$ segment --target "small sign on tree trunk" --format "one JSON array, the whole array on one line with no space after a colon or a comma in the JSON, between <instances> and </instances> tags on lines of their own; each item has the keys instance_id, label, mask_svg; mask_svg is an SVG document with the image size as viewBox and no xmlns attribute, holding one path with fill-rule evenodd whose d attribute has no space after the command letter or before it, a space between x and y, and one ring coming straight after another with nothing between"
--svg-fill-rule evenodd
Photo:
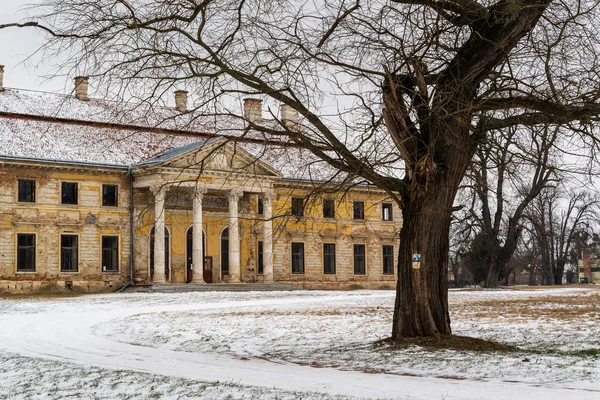
<instances>
[{"instance_id":1,"label":"small sign on tree trunk","mask_svg":"<svg viewBox=\"0 0 600 400\"><path fill-rule=\"evenodd\" d=\"M420 269L421 254L413 254L413 269Z\"/></svg>"}]
</instances>

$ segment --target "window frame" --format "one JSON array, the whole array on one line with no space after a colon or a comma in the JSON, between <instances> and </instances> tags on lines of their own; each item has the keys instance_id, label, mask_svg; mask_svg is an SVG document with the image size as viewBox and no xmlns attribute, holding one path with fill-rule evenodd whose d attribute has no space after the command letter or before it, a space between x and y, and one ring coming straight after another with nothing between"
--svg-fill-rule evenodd
<instances>
[{"instance_id":1,"label":"window frame","mask_svg":"<svg viewBox=\"0 0 600 400\"><path fill-rule=\"evenodd\" d=\"M260 197L259 196L257 203L257 214L260 215L264 215L264 202L262 198Z\"/></svg>"},{"instance_id":2,"label":"window frame","mask_svg":"<svg viewBox=\"0 0 600 400\"><path fill-rule=\"evenodd\" d=\"M61 233L60 235L59 250L60 248L59 259L60 273L79 273L79 263L80 259L79 255L80 245L79 235L70 233ZM63 251L65 248L63 245L63 238L70 237L76 239L76 245L74 253L75 259L75 269L64 270L63 266L64 256ZM66 249L73 249L73 247L66 247Z\"/></svg>"},{"instance_id":3,"label":"window frame","mask_svg":"<svg viewBox=\"0 0 600 400\"><path fill-rule=\"evenodd\" d=\"M119 273L120 257L120 237L117 235L101 235L101 267L103 273ZM107 249L116 251L116 264L114 269L107 269L105 263L105 251ZM116 248L113 249L105 248L104 244L104 240L109 238L116 239Z\"/></svg>"},{"instance_id":4,"label":"window frame","mask_svg":"<svg viewBox=\"0 0 600 400\"><path fill-rule=\"evenodd\" d=\"M17 202L22 203L36 203L37 198L36 194L37 190L37 183L35 179L17 179ZM21 183L30 183L32 184L31 195L31 200L23 199L22 198ZM23 197L25 197L25 193L23 193Z\"/></svg>"},{"instance_id":5,"label":"window frame","mask_svg":"<svg viewBox=\"0 0 600 400\"><path fill-rule=\"evenodd\" d=\"M331 219L335 219L335 200L333 199L322 199L322 204L323 218ZM326 211L330 211L331 215L327 215ZM326 206L326 204L328 204L331 206Z\"/></svg>"},{"instance_id":6,"label":"window frame","mask_svg":"<svg viewBox=\"0 0 600 400\"><path fill-rule=\"evenodd\" d=\"M305 269L306 271L305 264L305 256L306 258L305 251L305 243L303 242L291 242L291 273L294 275L301 275L305 274ZM295 269L295 265L294 261L298 259L297 256L297 251L295 254L294 247L296 246L300 246L301 244L302 254L301 252L302 258L301 270Z\"/></svg>"},{"instance_id":7,"label":"window frame","mask_svg":"<svg viewBox=\"0 0 600 400\"><path fill-rule=\"evenodd\" d=\"M366 249L366 244L360 243L354 243L353 246L353 274L357 276L366 276L367 274L366 252L367 248ZM358 272L357 274L357 255L360 256L360 254L357 254L356 249L360 247L362 247L363 251L362 257L363 267L363 272Z\"/></svg>"},{"instance_id":8,"label":"window frame","mask_svg":"<svg viewBox=\"0 0 600 400\"><path fill-rule=\"evenodd\" d=\"M394 256L395 250L394 245L389 245L383 244L382 247L382 274L387 276L391 276L395 275L394 260ZM386 257L391 260L391 272L386 272ZM386 256L385 251L386 248L391 248L391 252L390 254Z\"/></svg>"},{"instance_id":9,"label":"window frame","mask_svg":"<svg viewBox=\"0 0 600 400\"><path fill-rule=\"evenodd\" d=\"M323 243L323 274L328 275L335 275L337 271L337 267L336 244L334 243ZM329 263L333 265L333 269L328 271L327 268L328 264L328 257L333 257L329 261ZM326 246L333 246L333 252L326 252Z\"/></svg>"},{"instance_id":10,"label":"window frame","mask_svg":"<svg viewBox=\"0 0 600 400\"><path fill-rule=\"evenodd\" d=\"M21 233L17 233L16 240L16 255L15 259L16 271L18 273L35 273L37 268L37 234L35 233L23 232ZM33 252L32 256L33 260L33 269L24 269L20 268L19 263L20 259L20 253L21 247L25 247L26 250L31 248ZM33 245L31 246L28 245L22 246L19 245L19 238L23 236L33 236Z\"/></svg>"},{"instance_id":11,"label":"window frame","mask_svg":"<svg viewBox=\"0 0 600 400\"><path fill-rule=\"evenodd\" d=\"M101 205L104 207L118 207L119 205L119 186L116 184L103 184L102 187L102 194ZM114 198L114 204L107 204L107 201L105 201L106 197L105 196L105 188L109 188L110 187L114 187L115 191Z\"/></svg>"},{"instance_id":12,"label":"window frame","mask_svg":"<svg viewBox=\"0 0 600 400\"><path fill-rule=\"evenodd\" d=\"M77 182L63 181L61 184L60 200L60 204L65 205L78 205L79 201L79 191L78 184ZM74 202L65 202L64 193L65 185L74 185Z\"/></svg>"},{"instance_id":13,"label":"window frame","mask_svg":"<svg viewBox=\"0 0 600 400\"><path fill-rule=\"evenodd\" d=\"M365 205L364 201L353 201L353 220L364 220L365 218ZM357 209L357 206L361 206L359 207ZM358 210L358 214L357 216L357 212Z\"/></svg>"},{"instance_id":14,"label":"window frame","mask_svg":"<svg viewBox=\"0 0 600 400\"><path fill-rule=\"evenodd\" d=\"M382 221L393 221L393 207L392 203L382 203ZM389 210L389 214L386 219L386 209Z\"/></svg>"},{"instance_id":15,"label":"window frame","mask_svg":"<svg viewBox=\"0 0 600 400\"><path fill-rule=\"evenodd\" d=\"M301 197L292 197L291 200L291 208L290 212L292 216L300 217L304 217L305 213L305 198Z\"/></svg>"}]
</instances>

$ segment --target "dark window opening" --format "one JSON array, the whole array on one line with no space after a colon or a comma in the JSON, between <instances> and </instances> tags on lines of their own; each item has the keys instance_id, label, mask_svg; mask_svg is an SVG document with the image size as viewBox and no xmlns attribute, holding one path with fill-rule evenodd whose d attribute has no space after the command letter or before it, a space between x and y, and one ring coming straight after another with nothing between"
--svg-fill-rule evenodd
<instances>
[{"instance_id":1,"label":"dark window opening","mask_svg":"<svg viewBox=\"0 0 600 400\"><path fill-rule=\"evenodd\" d=\"M295 216L302 217L304 216L304 198L292 198L292 201L291 214Z\"/></svg>"},{"instance_id":2,"label":"dark window opening","mask_svg":"<svg viewBox=\"0 0 600 400\"><path fill-rule=\"evenodd\" d=\"M78 236L74 235L61 235L61 272L78 272Z\"/></svg>"},{"instance_id":3,"label":"dark window opening","mask_svg":"<svg viewBox=\"0 0 600 400\"><path fill-rule=\"evenodd\" d=\"M354 275L366 275L365 252L365 244L354 244Z\"/></svg>"},{"instance_id":4,"label":"dark window opening","mask_svg":"<svg viewBox=\"0 0 600 400\"><path fill-rule=\"evenodd\" d=\"M323 256L324 270L324 274L336 274L336 257L335 244L323 244Z\"/></svg>"},{"instance_id":5,"label":"dark window opening","mask_svg":"<svg viewBox=\"0 0 600 400\"><path fill-rule=\"evenodd\" d=\"M335 204L333 199L324 199L323 202L323 218L335 218Z\"/></svg>"},{"instance_id":6,"label":"dark window opening","mask_svg":"<svg viewBox=\"0 0 600 400\"><path fill-rule=\"evenodd\" d=\"M102 268L103 272L118 272L118 236L102 236Z\"/></svg>"},{"instance_id":7,"label":"dark window opening","mask_svg":"<svg viewBox=\"0 0 600 400\"><path fill-rule=\"evenodd\" d=\"M304 243L300 243L292 242L292 274L304 274Z\"/></svg>"},{"instance_id":8,"label":"dark window opening","mask_svg":"<svg viewBox=\"0 0 600 400\"><path fill-rule=\"evenodd\" d=\"M264 213L264 203L262 198L259 198L258 201L257 208L257 212L259 215L263 215Z\"/></svg>"},{"instance_id":9,"label":"dark window opening","mask_svg":"<svg viewBox=\"0 0 600 400\"><path fill-rule=\"evenodd\" d=\"M35 180L18 180L18 202L35 202Z\"/></svg>"},{"instance_id":10,"label":"dark window opening","mask_svg":"<svg viewBox=\"0 0 600 400\"><path fill-rule=\"evenodd\" d=\"M353 219L358 220L363 220L364 218L364 202L355 201L354 203L353 201Z\"/></svg>"},{"instance_id":11,"label":"dark window opening","mask_svg":"<svg viewBox=\"0 0 600 400\"><path fill-rule=\"evenodd\" d=\"M393 257L394 250L394 246L390 245L383 245L382 255L383 261L383 275L394 275L394 255Z\"/></svg>"},{"instance_id":12,"label":"dark window opening","mask_svg":"<svg viewBox=\"0 0 600 400\"><path fill-rule=\"evenodd\" d=\"M118 189L117 185L102 185L102 206L118 206Z\"/></svg>"},{"instance_id":13,"label":"dark window opening","mask_svg":"<svg viewBox=\"0 0 600 400\"><path fill-rule=\"evenodd\" d=\"M382 206L382 219L385 221L392 221L393 219L392 208L392 204L388 203L383 203Z\"/></svg>"},{"instance_id":14,"label":"dark window opening","mask_svg":"<svg viewBox=\"0 0 600 400\"><path fill-rule=\"evenodd\" d=\"M17 234L17 271L26 272L35 272L36 245L35 240L35 234Z\"/></svg>"},{"instance_id":15,"label":"dark window opening","mask_svg":"<svg viewBox=\"0 0 600 400\"><path fill-rule=\"evenodd\" d=\"M263 258L264 256L263 247L263 243L262 241L258 241L257 258L257 264L258 274L263 274L264 272L264 262Z\"/></svg>"},{"instance_id":16,"label":"dark window opening","mask_svg":"<svg viewBox=\"0 0 600 400\"><path fill-rule=\"evenodd\" d=\"M221 270L222 274L229 274L229 229L225 228L222 232L221 237Z\"/></svg>"},{"instance_id":17,"label":"dark window opening","mask_svg":"<svg viewBox=\"0 0 600 400\"><path fill-rule=\"evenodd\" d=\"M61 204L70 204L74 205L78 204L78 184L70 182L62 182L61 189Z\"/></svg>"}]
</instances>

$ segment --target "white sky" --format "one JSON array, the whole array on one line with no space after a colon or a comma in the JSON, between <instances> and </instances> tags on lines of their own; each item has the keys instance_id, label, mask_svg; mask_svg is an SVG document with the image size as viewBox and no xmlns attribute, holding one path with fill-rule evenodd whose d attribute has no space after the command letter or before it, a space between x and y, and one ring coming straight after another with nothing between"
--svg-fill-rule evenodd
<instances>
[{"instance_id":1,"label":"white sky","mask_svg":"<svg viewBox=\"0 0 600 400\"><path fill-rule=\"evenodd\" d=\"M0 30L0 65L5 65L4 86L14 88L49 91L64 93L71 84L62 77L50 79L48 77L52 65L50 61L41 62L39 57L34 57L28 61L27 60L39 47L42 42L42 37L41 33L32 28L11 28ZM0 24L19 22L28 16L29 11L24 7L40 0L0 0Z\"/></svg>"}]
</instances>

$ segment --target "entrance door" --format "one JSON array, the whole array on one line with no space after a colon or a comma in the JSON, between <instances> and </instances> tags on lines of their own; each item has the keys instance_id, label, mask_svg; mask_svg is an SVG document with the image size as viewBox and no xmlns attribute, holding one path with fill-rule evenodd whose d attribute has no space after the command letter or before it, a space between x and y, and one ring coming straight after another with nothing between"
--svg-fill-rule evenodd
<instances>
[{"instance_id":1,"label":"entrance door","mask_svg":"<svg viewBox=\"0 0 600 400\"><path fill-rule=\"evenodd\" d=\"M193 227L191 227L187 230L186 237L186 283L191 283L193 276L193 268L199 268L199 266L193 266ZM205 283L212 283L212 271L208 271L210 276L210 280L207 280L207 275L206 270L207 269L203 268L203 274ZM206 237L203 231L203 242L202 246L204 256L206 253Z\"/></svg>"}]
</instances>

